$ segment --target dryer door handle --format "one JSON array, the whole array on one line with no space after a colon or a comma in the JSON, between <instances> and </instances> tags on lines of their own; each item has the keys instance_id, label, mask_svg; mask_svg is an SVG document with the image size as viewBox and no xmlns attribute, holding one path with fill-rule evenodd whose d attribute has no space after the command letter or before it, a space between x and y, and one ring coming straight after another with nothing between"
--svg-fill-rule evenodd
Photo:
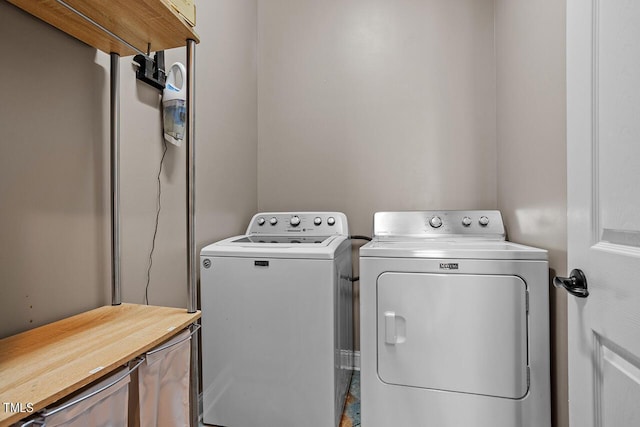
<instances>
[{"instance_id":1,"label":"dryer door handle","mask_svg":"<svg viewBox=\"0 0 640 427\"><path fill-rule=\"evenodd\" d=\"M406 320L403 316L397 315L395 311L385 311L384 313L385 343L392 345L401 344L406 341Z\"/></svg>"},{"instance_id":2,"label":"dryer door handle","mask_svg":"<svg viewBox=\"0 0 640 427\"><path fill-rule=\"evenodd\" d=\"M384 313L385 321L385 343L395 345L397 342L396 313L392 311L388 311Z\"/></svg>"}]
</instances>

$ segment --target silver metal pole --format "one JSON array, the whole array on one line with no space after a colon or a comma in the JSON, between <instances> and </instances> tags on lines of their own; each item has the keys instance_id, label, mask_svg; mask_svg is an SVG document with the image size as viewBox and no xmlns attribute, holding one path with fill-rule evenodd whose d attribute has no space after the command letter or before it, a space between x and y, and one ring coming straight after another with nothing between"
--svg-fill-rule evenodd
<instances>
[{"instance_id":1,"label":"silver metal pole","mask_svg":"<svg viewBox=\"0 0 640 427\"><path fill-rule=\"evenodd\" d=\"M121 305L121 268L120 211L120 186L119 182L120 164L120 98L119 94L120 84L120 73L119 62L120 56L116 53L110 53L111 64L110 75L111 80L110 89L110 163L111 169L110 173L111 191L111 226L112 240L111 244L112 256L112 305Z\"/></svg>"},{"instance_id":2,"label":"silver metal pole","mask_svg":"<svg viewBox=\"0 0 640 427\"><path fill-rule=\"evenodd\" d=\"M188 313L195 313L197 305L197 271L199 263L196 251L195 230L195 135L195 51L196 41L189 39L187 43L187 145L186 161L187 201L187 267ZM200 410L199 403L199 358L198 333L191 339L190 376L190 423L192 427L198 427Z\"/></svg>"},{"instance_id":3,"label":"silver metal pole","mask_svg":"<svg viewBox=\"0 0 640 427\"><path fill-rule=\"evenodd\" d=\"M195 240L195 162L196 158L195 153L195 48L196 44L194 40L187 40L187 136L187 165L186 169L187 193L187 273L188 299L188 312L193 314L196 310L197 302L197 288L196 283L198 263Z\"/></svg>"},{"instance_id":4,"label":"silver metal pole","mask_svg":"<svg viewBox=\"0 0 640 427\"><path fill-rule=\"evenodd\" d=\"M190 425L193 427L198 427L200 419L200 407L199 390L200 366L199 362L200 358L199 345L199 331L196 331L191 340L190 367L190 391L189 395L190 407L189 405L190 413Z\"/></svg>"}]
</instances>

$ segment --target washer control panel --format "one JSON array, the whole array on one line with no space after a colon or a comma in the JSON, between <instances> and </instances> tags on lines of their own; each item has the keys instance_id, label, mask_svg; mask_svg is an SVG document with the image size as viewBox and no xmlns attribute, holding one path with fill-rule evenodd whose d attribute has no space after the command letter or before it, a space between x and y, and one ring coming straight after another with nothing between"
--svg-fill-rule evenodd
<instances>
[{"instance_id":1,"label":"washer control panel","mask_svg":"<svg viewBox=\"0 0 640 427\"><path fill-rule=\"evenodd\" d=\"M348 235L347 217L342 213L338 212L265 212L256 214L252 219L248 228L246 234L261 234L278 235L301 234L313 236L344 235Z\"/></svg>"},{"instance_id":2,"label":"washer control panel","mask_svg":"<svg viewBox=\"0 0 640 427\"><path fill-rule=\"evenodd\" d=\"M500 211L471 210L473 211L417 211L395 212L377 212L374 216L374 236L398 236L439 238L437 237L473 237L492 238L504 240L506 235L502 218Z\"/></svg>"}]
</instances>

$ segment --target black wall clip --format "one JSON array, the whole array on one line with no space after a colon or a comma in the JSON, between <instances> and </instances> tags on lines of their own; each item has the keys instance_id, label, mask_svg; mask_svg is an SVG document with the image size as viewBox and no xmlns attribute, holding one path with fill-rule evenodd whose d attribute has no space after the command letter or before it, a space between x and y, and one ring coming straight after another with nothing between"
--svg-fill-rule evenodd
<instances>
[{"instance_id":1,"label":"black wall clip","mask_svg":"<svg viewBox=\"0 0 640 427\"><path fill-rule=\"evenodd\" d=\"M153 60L151 57L139 54L134 57L134 61L139 64L136 74L136 78L160 90L165 89L166 77L164 55L164 51L159 51L154 54Z\"/></svg>"}]
</instances>

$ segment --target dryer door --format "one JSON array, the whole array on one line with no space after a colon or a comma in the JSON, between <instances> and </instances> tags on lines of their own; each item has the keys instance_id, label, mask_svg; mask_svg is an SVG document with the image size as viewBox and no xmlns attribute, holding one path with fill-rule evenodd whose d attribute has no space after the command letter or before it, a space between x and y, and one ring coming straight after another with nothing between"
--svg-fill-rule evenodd
<instances>
[{"instance_id":1,"label":"dryer door","mask_svg":"<svg viewBox=\"0 0 640 427\"><path fill-rule=\"evenodd\" d=\"M517 399L524 397L528 390L527 321L527 294L525 282L518 276L411 273L386 272L379 276L377 284L378 300L377 329L378 373L381 380L390 384Z\"/></svg>"}]
</instances>

